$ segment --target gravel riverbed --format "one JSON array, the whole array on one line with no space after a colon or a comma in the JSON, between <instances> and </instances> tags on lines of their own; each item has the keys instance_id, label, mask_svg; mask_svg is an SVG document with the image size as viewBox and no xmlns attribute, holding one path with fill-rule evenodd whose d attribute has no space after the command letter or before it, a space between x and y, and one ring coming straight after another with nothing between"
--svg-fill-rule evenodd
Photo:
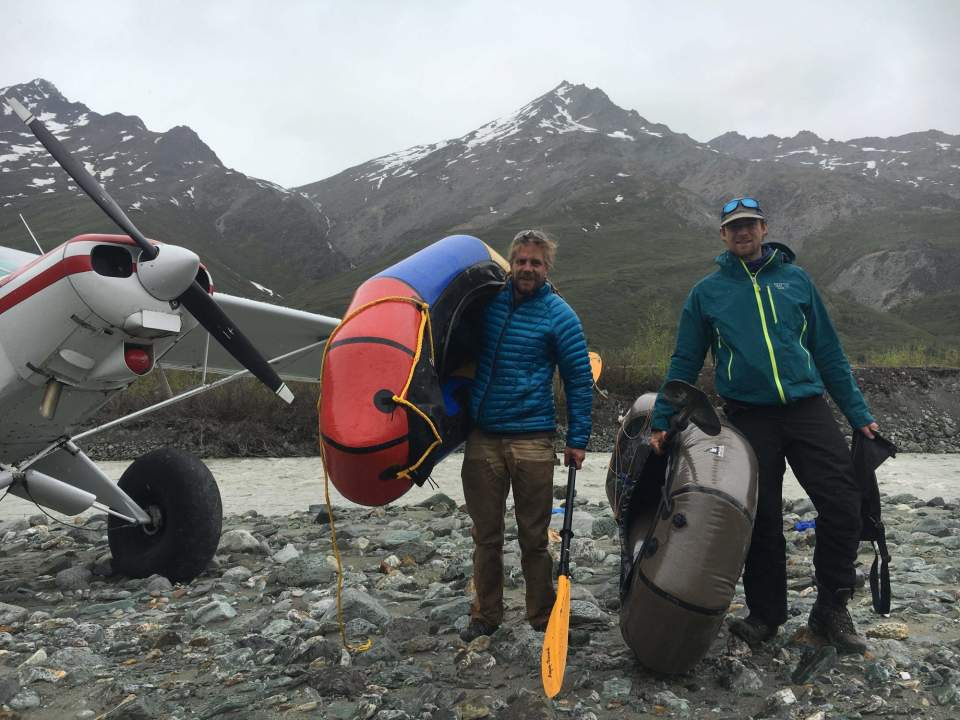
<instances>
[{"instance_id":1,"label":"gravel riverbed","mask_svg":"<svg viewBox=\"0 0 960 720\"><path fill-rule=\"evenodd\" d=\"M722 629L704 660L688 675L660 678L637 665L619 635L616 580L619 551L607 505L578 499L574 512L572 634L564 688L554 701L547 700L540 687L539 660L543 637L523 621L523 596L516 529L508 512L505 560L507 619L496 633L467 645L458 639L469 606L472 544L469 518L448 495L437 494L412 507L335 508L338 547L344 567L343 622L349 642L372 641L367 652L351 652L341 646L336 606L336 570L329 521L321 508L270 517L251 511L226 516L220 548L211 568L187 586L173 586L163 577L133 580L111 575L104 517L96 514L77 526L63 526L41 515L0 525L0 700L5 718L318 718L398 720L415 719L654 718L796 718L814 720L884 716L955 718L960 714L960 506L956 499L887 496L883 505L893 559L893 609L889 619L874 615L867 590L854 597L851 614L871 645L866 656L838 656L829 648L819 648L804 626L814 595L811 573L813 533L793 531L795 521L814 517L809 501L789 500L786 519L792 616L777 638L755 652ZM727 619L743 615L742 591L737 591ZM872 550L862 545L864 570L872 559Z\"/></svg>"}]
</instances>

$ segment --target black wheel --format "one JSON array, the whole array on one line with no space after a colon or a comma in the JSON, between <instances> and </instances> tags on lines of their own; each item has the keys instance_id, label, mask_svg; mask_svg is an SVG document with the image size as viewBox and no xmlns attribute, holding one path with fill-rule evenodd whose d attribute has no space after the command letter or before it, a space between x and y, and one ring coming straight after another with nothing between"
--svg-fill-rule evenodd
<instances>
[{"instance_id":1,"label":"black wheel","mask_svg":"<svg viewBox=\"0 0 960 720\"><path fill-rule=\"evenodd\" d=\"M222 506L219 491L211 472L199 459L173 448L163 448L149 452L138 459L122 474L119 485L153 520L149 526L132 526L128 521L112 516L108 518L108 536L115 572L132 577L147 577L154 574L164 575L172 582L189 582L204 570L216 552L222 527Z\"/></svg>"}]
</instances>

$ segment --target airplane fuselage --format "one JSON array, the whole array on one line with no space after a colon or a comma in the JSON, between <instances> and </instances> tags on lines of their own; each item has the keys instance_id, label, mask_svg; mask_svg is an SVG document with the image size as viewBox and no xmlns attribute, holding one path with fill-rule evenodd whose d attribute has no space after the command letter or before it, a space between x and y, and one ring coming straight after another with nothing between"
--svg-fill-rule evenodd
<instances>
[{"instance_id":1,"label":"airplane fuselage","mask_svg":"<svg viewBox=\"0 0 960 720\"><path fill-rule=\"evenodd\" d=\"M128 236L90 234L78 236L0 277L0 444L0 462L15 462L69 432L106 402L112 393L122 389L152 369L157 359L197 322L174 302L158 300L145 290L137 276L137 264L141 250ZM209 277L202 267L197 278L209 289Z\"/></svg>"}]
</instances>

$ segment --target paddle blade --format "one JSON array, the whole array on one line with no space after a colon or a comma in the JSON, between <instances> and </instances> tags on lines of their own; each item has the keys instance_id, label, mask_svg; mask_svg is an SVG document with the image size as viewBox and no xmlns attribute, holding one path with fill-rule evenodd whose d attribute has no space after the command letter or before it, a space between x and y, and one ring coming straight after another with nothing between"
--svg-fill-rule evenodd
<instances>
[{"instance_id":1,"label":"paddle blade","mask_svg":"<svg viewBox=\"0 0 960 720\"><path fill-rule=\"evenodd\" d=\"M588 354L591 367L591 372L594 383L598 381L602 371L602 359L598 352L591 351Z\"/></svg>"},{"instance_id":2,"label":"paddle blade","mask_svg":"<svg viewBox=\"0 0 960 720\"><path fill-rule=\"evenodd\" d=\"M558 694L562 686L567 657L570 611L570 585L567 575L559 575L556 599L550 616L545 634L541 660L541 673L544 690L548 697L552 698Z\"/></svg>"}]
</instances>

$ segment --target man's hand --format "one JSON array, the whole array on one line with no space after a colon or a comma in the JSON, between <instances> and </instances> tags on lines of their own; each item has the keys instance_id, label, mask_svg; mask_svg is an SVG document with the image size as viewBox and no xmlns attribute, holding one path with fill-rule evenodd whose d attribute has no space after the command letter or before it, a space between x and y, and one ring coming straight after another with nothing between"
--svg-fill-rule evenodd
<instances>
[{"instance_id":1,"label":"man's hand","mask_svg":"<svg viewBox=\"0 0 960 720\"><path fill-rule=\"evenodd\" d=\"M879 431L879 425L875 422L873 422L868 425L861 427L860 430L864 436L872 440L875 439L874 433Z\"/></svg>"},{"instance_id":2,"label":"man's hand","mask_svg":"<svg viewBox=\"0 0 960 720\"><path fill-rule=\"evenodd\" d=\"M651 433L650 444L656 454L660 455L664 454L665 450L664 444L667 435L667 431L655 430Z\"/></svg>"},{"instance_id":3,"label":"man's hand","mask_svg":"<svg viewBox=\"0 0 960 720\"><path fill-rule=\"evenodd\" d=\"M568 467L573 463L578 470L582 468L582 465L585 458L585 449L566 447L564 449L564 465Z\"/></svg>"}]
</instances>

